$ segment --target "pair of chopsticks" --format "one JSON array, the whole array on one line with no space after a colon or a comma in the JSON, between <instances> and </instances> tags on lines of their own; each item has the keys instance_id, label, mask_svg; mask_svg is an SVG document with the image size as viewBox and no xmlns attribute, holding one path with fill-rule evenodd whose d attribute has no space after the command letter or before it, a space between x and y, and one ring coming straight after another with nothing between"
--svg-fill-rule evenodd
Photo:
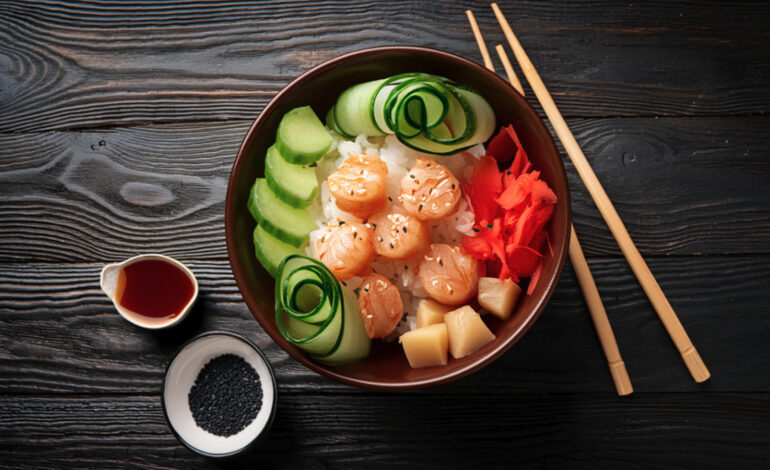
<instances>
[{"instance_id":1,"label":"pair of chopsticks","mask_svg":"<svg viewBox=\"0 0 770 470\"><path fill-rule=\"evenodd\" d=\"M618 214L530 60L512 30L509 23L496 3L492 3L491 7L499 23L520 67L552 125L565 150L637 278L695 381L700 383L710 378L710 373L688 336L677 316L631 238ZM605 355L618 395L632 394L633 389L602 302L573 226L571 226L569 255ZM466 13L487 69L495 72L492 60L472 12L468 9ZM523 96L524 90L514 71L502 45L496 45L496 51L512 86Z\"/></svg>"}]
</instances>

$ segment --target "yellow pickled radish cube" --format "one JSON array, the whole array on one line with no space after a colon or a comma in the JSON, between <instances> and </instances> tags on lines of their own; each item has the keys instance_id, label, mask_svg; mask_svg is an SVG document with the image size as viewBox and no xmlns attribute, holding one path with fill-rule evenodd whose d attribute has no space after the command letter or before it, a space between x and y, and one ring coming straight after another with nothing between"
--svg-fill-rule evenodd
<instances>
[{"instance_id":1,"label":"yellow pickled radish cube","mask_svg":"<svg viewBox=\"0 0 770 470\"><path fill-rule=\"evenodd\" d=\"M416 327L421 328L427 326L444 322L444 315L453 309L453 307L448 307L431 300L422 300L418 306L416 318Z\"/></svg>"},{"instance_id":2,"label":"yellow pickled radish cube","mask_svg":"<svg viewBox=\"0 0 770 470\"><path fill-rule=\"evenodd\" d=\"M481 277L479 281L477 298L480 305L486 310L504 321L509 318L522 292L519 286L510 279L501 280L497 278L489 277Z\"/></svg>"},{"instance_id":3,"label":"yellow pickled radish cube","mask_svg":"<svg viewBox=\"0 0 770 470\"><path fill-rule=\"evenodd\" d=\"M449 352L453 357L458 359L466 356L474 352L483 346L495 339L495 336L485 324L478 313L471 307L467 305L448 313L443 317L447 328L449 343Z\"/></svg>"},{"instance_id":4,"label":"yellow pickled radish cube","mask_svg":"<svg viewBox=\"0 0 770 470\"><path fill-rule=\"evenodd\" d=\"M447 328L445 324L439 323L412 330L400 336L399 341L402 345L408 361L412 368L416 368L445 365L447 364L448 356L448 339Z\"/></svg>"}]
</instances>

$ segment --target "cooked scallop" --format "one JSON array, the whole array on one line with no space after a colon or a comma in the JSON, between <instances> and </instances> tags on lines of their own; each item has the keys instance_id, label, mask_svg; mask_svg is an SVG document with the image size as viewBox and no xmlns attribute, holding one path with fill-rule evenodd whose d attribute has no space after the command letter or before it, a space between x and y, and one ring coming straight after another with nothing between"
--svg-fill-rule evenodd
<instances>
[{"instance_id":1,"label":"cooked scallop","mask_svg":"<svg viewBox=\"0 0 770 470\"><path fill-rule=\"evenodd\" d=\"M423 221L436 220L444 218L455 212L462 193L459 182L455 176L444 166L431 159L425 158L418 158L414 166L402 180L400 200L406 212Z\"/></svg>"},{"instance_id":2,"label":"cooked scallop","mask_svg":"<svg viewBox=\"0 0 770 470\"><path fill-rule=\"evenodd\" d=\"M387 165L377 155L359 154L348 157L338 169L327 178L329 192L334 196L336 204L339 209L362 219L384 208L387 204L386 187L388 170Z\"/></svg>"},{"instance_id":3,"label":"cooked scallop","mask_svg":"<svg viewBox=\"0 0 770 470\"><path fill-rule=\"evenodd\" d=\"M464 303L476 293L479 277L479 262L469 254L460 246L452 246L444 244L432 244L422 260L418 266L418 275L423 287L430 298L444 305L459 305Z\"/></svg>"},{"instance_id":4,"label":"cooked scallop","mask_svg":"<svg viewBox=\"0 0 770 470\"><path fill-rule=\"evenodd\" d=\"M367 223L373 231L375 252L379 255L392 259L404 259L411 258L428 249L430 242L430 233L425 224L418 219L407 214L396 212L381 212L369 218Z\"/></svg>"}]
</instances>

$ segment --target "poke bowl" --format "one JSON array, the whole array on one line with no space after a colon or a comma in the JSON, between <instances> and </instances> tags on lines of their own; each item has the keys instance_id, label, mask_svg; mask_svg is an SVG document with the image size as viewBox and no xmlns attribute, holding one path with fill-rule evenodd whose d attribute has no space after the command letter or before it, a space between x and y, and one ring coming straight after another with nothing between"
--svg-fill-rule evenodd
<instances>
[{"instance_id":1,"label":"poke bowl","mask_svg":"<svg viewBox=\"0 0 770 470\"><path fill-rule=\"evenodd\" d=\"M507 82L474 62L452 54L427 48L394 46L372 48L349 53L328 61L303 74L278 93L264 109L247 132L233 165L226 194L225 226L228 254L234 277L246 304L263 329L278 345L295 359L315 372L349 385L380 389L413 389L442 384L470 374L497 359L522 337L540 315L555 289L566 259L570 230L570 199L567 180L562 160L546 127L532 107ZM260 250L255 221L260 214L254 214L254 200L258 191L257 179L263 179L266 171L266 156L269 164L271 152L291 152L282 150L280 136L276 143L277 133L283 132L285 117L303 108L318 116L317 122L325 120L327 131L334 137L335 157L320 157L343 161L346 154L341 143L347 139L354 140L354 136L339 136L334 121L334 107L340 108L340 95L355 85L380 80L397 85L405 81L399 77L418 75L441 81L436 87L447 85L454 96L458 95L457 90L470 90L483 98L488 104L492 118L486 127L502 134L505 126L515 128L516 147L525 149L526 168L544 185L554 202L548 212L548 219L540 228L542 232L541 249L536 253L538 262L536 280L528 289L525 278L521 280L523 290L517 302L504 317L487 314L482 317L489 340L483 341L469 354L457 354L451 349L461 341L452 339L451 328L449 335L450 358L444 350L444 364L414 368L415 360L405 354L406 344L401 345L398 334L415 328L413 315L404 313L395 330L384 340L372 335L371 323L366 323L366 332L372 340L366 347L366 354L362 354L354 361L328 362L323 356L308 349L305 343L288 334L283 314L276 311L285 299L281 291L290 281L283 275L292 257L284 257L282 263L266 264L265 257L271 257L272 244L263 245L256 257L254 249ZM375 262L363 272L364 285L359 277L341 277L337 271L330 278L332 282L347 286L346 279L350 282L359 279L355 291L361 305L363 291L369 292L367 281L371 275L381 274ZM363 136L355 143L360 147L377 146L385 159L385 146L400 145L393 136L373 137L371 143ZM312 234L303 238L299 253L312 253L327 236L313 238ZM346 341L341 332L359 313L348 308L346 317L343 312L335 348ZM339 288L347 292L338 299L340 311L355 303L353 284L349 287ZM482 277L494 266L496 277L501 265L475 255ZM291 209L275 212L279 232L283 223L290 225ZM493 228L485 219L482 226L478 225L478 211L476 211L476 222L466 238ZM366 214L355 214L364 220L354 219L347 224L354 238L358 235L352 228L358 221L373 231ZM490 144L491 135L485 135L486 139L478 143L475 158L489 160L482 145ZM469 212L472 224L476 202L469 196L458 204ZM455 173L466 173L465 179L476 181L476 169L459 168L455 162L452 168ZM318 206L318 198L328 198L331 186L321 181L322 189L312 192ZM464 196L461 189L471 195L471 184L461 179L451 188ZM421 274L428 272L422 264L401 263L405 272L422 267ZM480 308L474 293L467 302L473 315ZM440 167L437 162L451 162L436 154L434 159L416 159ZM333 230L346 223L344 219L334 219L326 230ZM466 255L465 243L457 239L455 248ZM470 162L474 150L465 147L463 155ZM347 270L353 263L338 261L338 268ZM444 113L440 116L452 131L449 120L452 115ZM521 166L518 152L509 167ZM424 107L422 125L429 119L429 108ZM499 163L499 175L505 175L506 164ZM476 118L476 130L484 125L481 118ZM466 111L464 124L474 123ZM310 137L314 130L298 127ZM408 140L404 140L407 154L412 150ZM348 125L357 126L356 119L350 119ZM321 270L328 272L321 262L316 261ZM384 81L388 77L395 77L395 82ZM323 205L323 212L328 214L329 208ZM354 144L349 141L344 144L350 148ZM421 299L408 297L413 303ZM337 199L336 206L345 209ZM315 333L304 339L322 335ZM377 259L383 259L378 249ZM422 259L432 259L426 253ZM361 320L355 320L362 330ZM317 167L316 162L306 166ZM324 294L316 298L327 299ZM361 313L365 323L367 315ZM465 110L467 103L461 103Z\"/></svg>"}]
</instances>

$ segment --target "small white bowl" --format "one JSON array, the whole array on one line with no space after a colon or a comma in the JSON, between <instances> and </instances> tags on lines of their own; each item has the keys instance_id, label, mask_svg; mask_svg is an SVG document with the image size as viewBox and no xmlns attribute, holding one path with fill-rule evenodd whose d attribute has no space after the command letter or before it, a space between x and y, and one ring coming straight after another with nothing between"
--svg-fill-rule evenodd
<instances>
[{"instance_id":1,"label":"small white bowl","mask_svg":"<svg viewBox=\"0 0 770 470\"><path fill-rule=\"evenodd\" d=\"M100 285L105 294L112 300L114 305L118 312L123 318L137 326L149 329L158 329L167 328L175 325L182 321L188 314L197 298L199 289L197 280L193 272L182 263L170 257L159 254L146 254L133 257L119 263L108 264L102 269L100 277ZM169 319L165 319L155 320L149 319L121 306L115 298L115 292L117 285L118 275L123 268L131 264L143 260L160 260L168 262L174 265L183 271L191 281L193 285L193 294L190 300L179 314Z\"/></svg>"},{"instance_id":2,"label":"small white bowl","mask_svg":"<svg viewBox=\"0 0 770 470\"><path fill-rule=\"evenodd\" d=\"M250 448L266 433L273 421L277 405L277 389L272 368L263 353L254 343L243 337L234 333L225 331L213 331L199 335L183 345L169 364L162 384L162 408L170 429L182 444L197 453L212 458L230 457L243 452ZM189 406L188 395L200 371L211 359L227 353L238 355L248 362L258 374L262 391L262 404L254 420L241 431L233 435L226 437L215 435L203 429L196 424Z\"/></svg>"}]
</instances>

